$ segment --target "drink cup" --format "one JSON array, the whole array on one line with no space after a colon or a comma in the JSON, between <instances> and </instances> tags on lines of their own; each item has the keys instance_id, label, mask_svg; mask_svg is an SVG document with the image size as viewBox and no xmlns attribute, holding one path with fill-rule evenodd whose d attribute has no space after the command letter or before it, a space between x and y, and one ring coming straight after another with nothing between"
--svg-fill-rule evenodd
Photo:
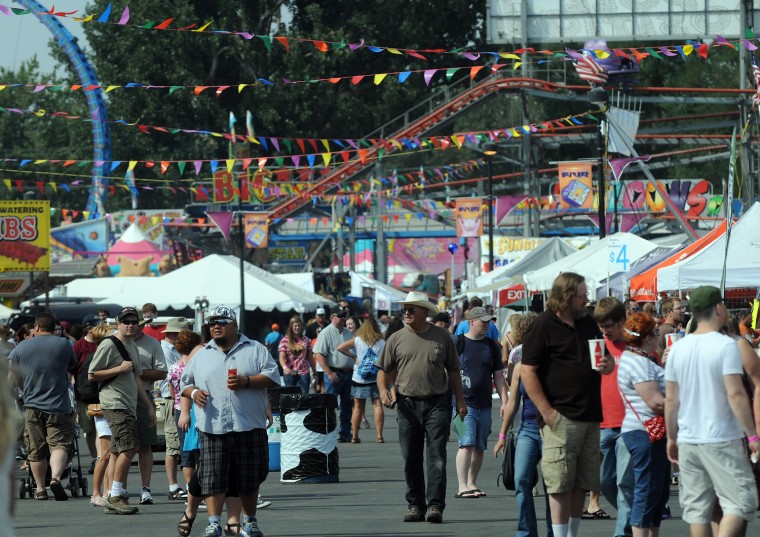
<instances>
[{"instance_id":1,"label":"drink cup","mask_svg":"<svg viewBox=\"0 0 760 537\"><path fill-rule=\"evenodd\" d=\"M605 339L592 339L588 341L592 368L596 370L601 366L601 362L605 354L606 348Z\"/></svg>"},{"instance_id":2,"label":"drink cup","mask_svg":"<svg viewBox=\"0 0 760 537\"><path fill-rule=\"evenodd\" d=\"M232 368L228 369L228 388L232 390L236 389L235 388L234 384L230 386L229 381L231 380L235 381L234 380L237 375L237 368Z\"/></svg>"},{"instance_id":3,"label":"drink cup","mask_svg":"<svg viewBox=\"0 0 760 537\"><path fill-rule=\"evenodd\" d=\"M666 348L670 348L675 342L679 341L683 337L678 333L670 333L665 335L665 338Z\"/></svg>"}]
</instances>

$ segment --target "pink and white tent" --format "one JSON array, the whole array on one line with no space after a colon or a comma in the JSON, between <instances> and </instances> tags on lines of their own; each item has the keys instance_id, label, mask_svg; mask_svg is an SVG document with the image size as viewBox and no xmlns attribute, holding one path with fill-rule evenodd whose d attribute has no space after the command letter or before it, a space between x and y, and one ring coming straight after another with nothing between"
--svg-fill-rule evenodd
<instances>
[{"instance_id":1,"label":"pink and white tent","mask_svg":"<svg viewBox=\"0 0 760 537\"><path fill-rule=\"evenodd\" d=\"M109 249L107 256L107 263L111 267L120 265L119 257L132 259L134 261L139 261L149 256L153 256L152 264L158 264L162 256L171 252L161 250L145 236L136 223L133 223L122 235L118 241Z\"/></svg>"}]
</instances>

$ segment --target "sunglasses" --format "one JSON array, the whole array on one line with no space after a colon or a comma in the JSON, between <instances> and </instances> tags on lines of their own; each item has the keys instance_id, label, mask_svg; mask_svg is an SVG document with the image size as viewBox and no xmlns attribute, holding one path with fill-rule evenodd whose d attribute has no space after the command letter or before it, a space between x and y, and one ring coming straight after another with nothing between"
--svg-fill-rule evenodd
<instances>
[{"instance_id":1,"label":"sunglasses","mask_svg":"<svg viewBox=\"0 0 760 537\"><path fill-rule=\"evenodd\" d=\"M134 326L139 324L139 321L137 320L121 320L120 323L127 326Z\"/></svg>"},{"instance_id":2,"label":"sunglasses","mask_svg":"<svg viewBox=\"0 0 760 537\"><path fill-rule=\"evenodd\" d=\"M233 321L225 319L218 319L220 320L215 320L208 323L210 327L218 326L220 327L224 327L232 323L233 323Z\"/></svg>"},{"instance_id":3,"label":"sunglasses","mask_svg":"<svg viewBox=\"0 0 760 537\"><path fill-rule=\"evenodd\" d=\"M402 313L407 313L412 315L414 314L416 310L415 308L411 306L408 306L402 309Z\"/></svg>"}]
</instances>

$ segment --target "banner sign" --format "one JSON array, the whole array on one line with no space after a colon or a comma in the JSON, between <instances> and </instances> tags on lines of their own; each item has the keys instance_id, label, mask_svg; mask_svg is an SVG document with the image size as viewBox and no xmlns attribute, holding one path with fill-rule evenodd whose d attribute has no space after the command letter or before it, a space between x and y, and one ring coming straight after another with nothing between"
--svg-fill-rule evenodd
<instances>
[{"instance_id":1,"label":"banner sign","mask_svg":"<svg viewBox=\"0 0 760 537\"><path fill-rule=\"evenodd\" d=\"M560 208L592 208L594 199L592 184L592 164L589 162L562 162L558 164L559 176Z\"/></svg>"},{"instance_id":2,"label":"banner sign","mask_svg":"<svg viewBox=\"0 0 760 537\"><path fill-rule=\"evenodd\" d=\"M184 209L163 209L157 210L143 209L141 210L128 210L113 214L112 216L114 228L117 232L122 232L129 228L132 223L136 223L147 239L161 249L165 249L167 246L165 238L166 223L185 218Z\"/></svg>"},{"instance_id":3,"label":"banner sign","mask_svg":"<svg viewBox=\"0 0 760 537\"><path fill-rule=\"evenodd\" d=\"M50 270L50 206L49 201L22 201L0 201L0 272L10 271L42 272Z\"/></svg>"},{"instance_id":4,"label":"banner sign","mask_svg":"<svg viewBox=\"0 0 760 537\"><path fill-rule=\"evenodd\" d=\"M305 265L308 255L309 241L277 241L268 248L270 263L276 262L282 265Z\"/></svg>"},{"instance_id":5,"label":"banner sign","mask_svg":"<svg viewBox=\"0 0 760 537\"><path fill-rule=\"evenodd\" d=\"M480 237L483 233L483 219L482 198L478 197L474 198L458 198L455 200L456 204L456 209L457 237Z\"/></svg>"},{"instance_id":6,"label":"banner sign","mask_svg":"<svg viewBox=\"0 0 760 537\"><path fill-rule=\"evenodd\" d=\"M0 297L5 298L14 298L22 296L22 295L30 285L30 278L28 274L14 272L0 273Z\"/></svg>"},{"instance_id":7,"label":"banner sign","mask_svg":"<svg viewBox=\"0 0 760 537\"><path fill-rule=\"evenodd\" d=\"M247 248L266 248L268 245L268 219L269 213L245 213L243 218L245 235L245 244Z\"/></svg>"},{"instance_id":8,"label":"banner sign","mask_svg":"<svg viewBox=\"0 0 760 537\"><path fill-rule=\"evenodd\" d=\"M78 259L94 257L105 254L109 248L109 226L107 217L94 220L88 220L72 224L63 225L52 229L50 233L51 259L53 263Z\"/></svg>"}]
</instances>

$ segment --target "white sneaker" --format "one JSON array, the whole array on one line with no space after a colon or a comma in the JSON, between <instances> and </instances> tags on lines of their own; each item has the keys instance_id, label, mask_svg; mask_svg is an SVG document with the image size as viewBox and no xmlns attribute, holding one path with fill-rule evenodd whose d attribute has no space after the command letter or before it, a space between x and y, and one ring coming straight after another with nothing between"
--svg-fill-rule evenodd
<instances>
[{"instance_id":1,"label":"white sneaker","mask_svg":"<svg viewBox=\"0 0 760 537\"><path fill-rule=\"evenodd\" d=\"M150 488L146 487L143 487L140 496L140 505L150 505L154 503L153 498L151 494Z\"/></svg>"},{"instance_id":2,"label":"white sneaker","mask_svg":"<svg viewBox=\"0 0 760 537\"><path fill-rule=\"evenodd\" d=\"M257 501L257 509L262 509L270 506L272 501L268 501L264 500L259 496L258 500Z\"/></svg>"},{"instance_id":3,"label":"white sneaker","mask_svg":"<svg viewBox=\"0 0 760 537\"><path fill-rule=\"evenodd\" d=\"M210 523L207 527L204 533L204 537L222 537L223 533L222 527L216 523Z\"/></svg>"}]
</instances>

